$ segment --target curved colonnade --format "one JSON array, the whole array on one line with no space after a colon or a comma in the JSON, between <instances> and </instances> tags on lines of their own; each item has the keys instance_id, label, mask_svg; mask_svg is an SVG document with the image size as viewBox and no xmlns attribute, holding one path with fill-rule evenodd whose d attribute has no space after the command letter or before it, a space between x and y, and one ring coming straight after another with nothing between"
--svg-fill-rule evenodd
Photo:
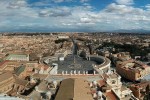
<instances>
[{"instance_id":1,"label":"curved colonnade","mask_svg":"<svg viewBox=\"0 0 150 100\"><path fill-rule=\"evenodd\" d=\"M111 61L107 58L102 56L90 55L85 57L88 59L86 60L89 60L97 62L98 63L90 67L93 67L94 73L95 74L103 74L101 73L106 72L110 69ZM53 56L49 56L49 57L42 58L40 62L49 66L49 63L53 61L58 61L58 57ZM50 74L57 75L57 71L59 66L55 66L51 69ZM50 67L52 67L51 65Z\"/></svg>"}]
</instances>

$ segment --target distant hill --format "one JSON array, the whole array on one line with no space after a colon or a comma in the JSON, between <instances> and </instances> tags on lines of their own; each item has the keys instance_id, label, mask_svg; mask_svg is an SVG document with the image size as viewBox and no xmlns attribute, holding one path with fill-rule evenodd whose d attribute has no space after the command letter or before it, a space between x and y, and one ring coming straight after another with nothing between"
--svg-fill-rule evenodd
<instances>
[{"instance_id":1,"label":"distant hill","mask_svg":"<svg viewBox=\"0 0 150 100\"><path fill-rule=\"evenodd\" d=\"M137 29L134 29L130 30L114 30L113 32L126 33L147 33L145 34L149 33L150 35L150 30Z\"/></svg>"}]
</instances>

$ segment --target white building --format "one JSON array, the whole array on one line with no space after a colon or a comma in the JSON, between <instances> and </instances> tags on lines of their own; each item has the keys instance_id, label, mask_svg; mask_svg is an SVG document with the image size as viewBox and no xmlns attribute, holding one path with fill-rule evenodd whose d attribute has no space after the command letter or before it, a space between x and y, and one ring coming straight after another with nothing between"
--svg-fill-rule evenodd
<instances>
[{"instance_id":1,"label":"white building","mask_svg":"<svg viewBox=\"0 0 150 100\"><path fill-rule=\"evenodd\" d=\"M105 74L102 76L103 80L100 80L99 86L100 86L101 89L102 87L102 91L104 95L106 98L106 100L108 96L107 94L108 92L114 94L114 95L117 99L118 100L129 100L131 98L132 92L130 89L122 85L121 78L116 72L110 72L106 74Z\"/></svg>"},{"instance_id":2,"label":"white building","mask_svg":"<svg viewBox=\"0 0 150 100\"><path fill-rule=\"evenodd\" d=\"M29 61L29 54L9 54L6 58L6 60L10 60L21 61Z\"/></svg>"}]
</instances>

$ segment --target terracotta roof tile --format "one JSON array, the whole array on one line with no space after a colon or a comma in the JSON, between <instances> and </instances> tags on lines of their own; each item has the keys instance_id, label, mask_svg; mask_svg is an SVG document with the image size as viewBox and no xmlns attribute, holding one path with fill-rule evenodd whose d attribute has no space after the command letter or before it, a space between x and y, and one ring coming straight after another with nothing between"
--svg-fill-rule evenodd
<instances>
[{"instance_id":1,"label":"terracotta roof tile","mask_svg":"<svg viewBox=\"0 0 150 100\"><path fill-rule=\"evenodd\" d=\"M109 93L108 91L105 95L107 99L108 100L118 100L118 99L115 94L111 91Z\"/></svg>"},{"instance_id":2,"label":"terracotta roof tile","mask_svg":"<svg viewBox=\"0 0 150 100\"><path fill-rule=\"evenodd\" d=\"M106 85L106 82L103 80L101 80L100 79L99 84L100 87Z\"/></svg>"}]
</instances>

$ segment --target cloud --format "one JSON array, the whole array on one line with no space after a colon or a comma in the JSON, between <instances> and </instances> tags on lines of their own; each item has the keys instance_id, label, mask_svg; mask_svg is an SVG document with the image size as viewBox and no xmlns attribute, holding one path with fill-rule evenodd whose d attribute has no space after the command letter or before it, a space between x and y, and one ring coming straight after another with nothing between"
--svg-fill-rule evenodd
<instances>
[{"instance_id":1,"label":"cloud","mask_svg":"<svg viewBox=\"0 0 150 100\"><path fill-rule=\"evenodd\" d=\"M143 14L144 10L139 8L135 8L131 6L123 5L119 5L115 3L111 3L113 4L108 5L106 9L105 10L106 12L120 14L127 14L131 15L132 13L132 15L135 14L139 15Z\"/></svg>"},{"instance_id":2,"label":"cloud","mask_svg":"<svg viewBox=\"0 0 150 100\"><path fill-rule=\"evenodd\" d=\"M91 0L80 0L81 3L84 3L89 1Z\"/></svg>"},{"instance_id":3,"label":"cloud","mask_svg":"<svg viewBox=\"0 0 150 100\"><path fill-rule=\"evenodd\" d=\"M123 5L130 5L134 3L134 1L132 0L116 0L116 3Z\"/></svg>"},{"instance_id":4,"label":"cloud","mask_svg":"<svg viewBox=\"0 0 150 100\"><path fill-rule=\"evenodd\" d=\"M26 30L33 31L40 31L38 30L45 31L43 30L52 31L104 31L114 30L125 29L146 29L150 30L149 27L150 23L150 19L149 17L150 13L149 9L149 5L145 5L145 9L134 7L129 2L127 3L112 3L108 5L104 8L100 10L95 10L93 6L88 3L83 3L79 5L67 6L56 4L60 2L60 1L56 3L49 1L49 0L45 2L39 1L33 4L28 3L26 0L1 0L0 3L0 10L1 8L0 17L0 22L1 20L0 27L1 27L0 31L6 31L21 30L28 31ZM62 0L62 2L72 2L72 0ZM45 4L49 4L45 7L41 7L42 5L45 6ZM37 7L34 7L36 3Z\"/></svg>"},{"instance_id":5,"label":"cloud","mask_svg":"<svg viewBox=\"0 0 150 100\"><path fill-rule=\"evenodd\" d=\"M84 23L92 23L93 22L92 19L91 19L87 17L83 17L79 19L81 20L80 21Z\"/></svg>"},{"instance_id":6,"label":"cloud","mask_svg":"<svg viewBox=\"0 0 150 100\"><path fill-rule=\"evenodd\" d=\"M105 21L107 21L107 19L110 25L112 24L116 25L114 27L114 29L124 29L128 30L133 29L144 29L149 30L147 26L149 22L149 26L150 24L150 20L149 16L150 12L146 10L139 8L134 7L130 5L122 5L114 3L113 3L109 5L98 14L101 14L101 17L105 18ZM136 24L139 23L141 24ZM111 27L113 27L112 25Z\"/></svg>"},{"instance_id":7,"label":"cloud","mask_svg":"<svg viewBox=\"0 0 150 100\"><path fill-rule=\"evenodd\" d=\"M44 17L65 17L71 15L71 12L68 8L64 7L60 7L58 8L54 8L42 10L39 14L39 16Z\"/></svg>"},{"instance_id":8,"label":"cloud","mask_svg":"<svg viewBox=\"0 0 150 100\"><path fill-rule=\"evenodd\" d=\"M54 4L47 0L45 0L41 2L40 1L34 2L30 4L29 3L30 7L38 7L36 8L41 7L45 7L43 8L48 7L54 6Z\"/></svg>"},{"instance_id":9,"label":"cloud","mask_svg":"<svg viewBox=\"0 0 150 100\"><path fill-rule=\"evenodd\" d=\"M7 7L11 9L14 8L12 9L16 8L15 9L23 7L26 7L27 5L26 1L24 0L15 0L11 2L10 2L8 6Z\"/></svg>"},{"instance_id":10,"label":"cloud","mask_svg":"<svg viewBox=\"0 0 150 100\"><path fill-rule=\"evenodd\" d=\"M53 0L53 2L58 3L64 2L64 0Z\"/></svg>"},{"instance_id":11,"label":"cloud","mask_svg":"<svg viewBox=\"0 0 150 100\"><path fill-rule=\"evenodd\" d=\"M147 4L145 7L146 9L150 11L150 4Z\"/></svg>"},{"instance_id":12,"label":"cloud","mask_svg":"<svg viewBox=\"0 0 150 100\"><path fill-rule=\"evenodd\" d=\"M74 0L52 0L54 3L58 3L67 2L72 2Z\"/></svg>"}]
</instances>

